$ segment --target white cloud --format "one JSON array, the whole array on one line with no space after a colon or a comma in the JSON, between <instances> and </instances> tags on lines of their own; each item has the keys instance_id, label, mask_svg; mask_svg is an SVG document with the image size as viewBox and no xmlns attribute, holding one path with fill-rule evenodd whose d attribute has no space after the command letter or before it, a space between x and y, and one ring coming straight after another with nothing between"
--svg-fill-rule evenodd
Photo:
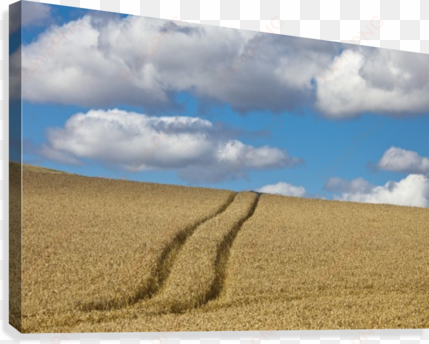
<instances>
[{"instance_id":1,"label":"white cloud","mask_svg":"<svg viewBox=\"0 0 429 344\"><path fill-rule=\"evenodd\" d=\"M231 137L227 130L214 125L211 121L190 117L155 117L116 109L107 111L99 110L92 110L85 114L81 113L72 116L66 123L64 128L47 128L47 143L40 148L43 155L64 163L83 163L85 159L93 159L107 165L132 171L161 170L176 170L180 178L192 182L215 182L227 178L246 178L248 170L275 169L296 166L304 162L301 159L290 157L287 151L268 146L254 147L245 144Z\"/></svg>"},{"instance_id":2,"label":"white cloud","mask_svg":"<svg viewBox=\"0 0 429 344\"><path fill-rule=\"evenodd\" d=\"M353 117L364 112L385 112L398 116L410 113L428 112L429 106L429 84L421 76L421 72L426 69L429 64L429 55L381 49L363 48L355 49L345 49L339 57L341 62L333 61L331 65L332 72L320 73L317 79L317 99L316 106L330 118L336 118Z\"/></svg>"},{"instance_id":3,"label":"white cloud","mask_svg":"<svg viewBox=\"0 0 429 344\"><path fill-rule=\"evenodd\" d=\"M340 47L331 42L318 41L278 35L267 35L264 39L256 32L190 24L184 24L180 27L168 21L134 16L123 18L99 18L88 15L77 21L68 23L62 27L52 26L32 43L22 48L24 74L30 76L24 86L24 99L35 102L50 102L97 107L104 107L122 104L152 106L158 108L171 105L175 92L188 91L208 101L228 102L236 110L244 112L257 109L283 110L292 108L314 98L312 79L319 70L329 65L332 56L338 52ZM229 71L228 78L224 78L222 71Z\"/></svg>"},{"instance_id":4,"label":"white cloud","mask_svg":"<svg viewBox=\"0 0 429 344\"><path fill-rule=\"evenodd\" d=\"M305 197L307 193L305 188L301 186L295 186L291 184L284 182L278 182L277 184L273 184L264 186L256 190L257 191L262 193L275 194L286 196Z\"/></svg>"},{"instance_id":5,"label":"white cloud","mask_svg":"<svg viewBox=\"0 0 429 344\"><path fill-rule=\"evenodd\" d=\"M422 175L415 174L411 174L398 182L390 181L382 186L373 186L362 180L358 183L361 183L361 189L357 188L357 184L353 185L353 181L351 182L342 181L341 188L337 190L345 191L340 195L335 195L334 199L338 200L358 202L371 203L389 204L420 207L429 207L429 178ZM336 183L338 186L338 181Z\"/></svg>"},{"instance_id":6,"label":"white cloud","mask_svg":"<svg viewBox=\"0 0 429 344\"><path fill-rule=\"evenodd\" d=\"M92 108L115 106L119 104L135 105L158 109L177 105L174 100L176 92L190 92L205 101L227 103L235 110L243 112L255 110L286 111L296 107L313 105L329 118L353 117L367 111L387 113L396 116L412 113L427 112L429 108L429 84L420 75L429 64L429 55L365 47L359 47L353 55L342 44L280 35L267 35L265 39L254 32L209 26L189 24L179 26L168 21L136 16L107 18L89 14L83 18L60 27L53 25L34 41L22 48L24 74L29 76L24 84L24 99L35 102L49 102L87 106ZM19 74L12 63L11 76ZM325 70L330 67L335 71L325 76Z\"/></svg>"},{"instance_id":7,"label":"white cloud","mask_svg":"<svg viewBox=\"0 0 429 344\"><path fill-rule=\"evenodd\" d=\"M11 9L10 16L11 20L10 25L10 35L14 32L19 29L20 23L22 27L29 26L37 26L46 25L47 20L51 17L51 6L35 2L25 1L21 1L22 11L22 15L18 10L20 6L12 6ZM21 20L18 18L21 17Z\"/></svg>"},{"instance_id":8,"label":"white cloud","mask_svg":"<svg viewBox=\"0 0 429 344\"><path fill-rule=\"evenodd\" d=\"M424 157L420 156L417 152L407 150L395 147L391 147L385 152L380 160L377 165L377 169L386 170L399 172L412 173L429 173L429 158Z\"/></svg>"}]
</instances>

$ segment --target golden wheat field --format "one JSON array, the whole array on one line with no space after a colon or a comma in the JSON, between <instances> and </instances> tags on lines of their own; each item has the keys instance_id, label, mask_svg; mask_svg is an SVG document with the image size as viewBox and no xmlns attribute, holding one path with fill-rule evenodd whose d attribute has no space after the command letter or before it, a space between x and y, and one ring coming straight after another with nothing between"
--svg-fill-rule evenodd
<instances>
[{"instance_id":1,"label":"golden wheat field","mask_svg":"<svg viewBox=\"0 0 429 344\"><path fill-rule=\"evenodd\" d=\"M22 285L22 332L112 332L271 330L361 329L375 328L429 328L429 209L308 199L213 189L155 184L81 176L40 168L25 167L23 180ZM19 191L19 175L10 172L11 196Z\"/></svg>"}]
</instances>

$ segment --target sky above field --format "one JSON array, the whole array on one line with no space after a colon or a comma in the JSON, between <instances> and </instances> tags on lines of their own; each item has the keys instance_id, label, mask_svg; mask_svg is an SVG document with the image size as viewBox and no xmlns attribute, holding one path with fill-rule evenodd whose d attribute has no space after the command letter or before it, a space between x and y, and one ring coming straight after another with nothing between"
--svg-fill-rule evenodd
<instances>
[{"instance_id":1,"label":"sky above field","mask_svg":"<svg viewBox=\"0 0 429 344\"><path fill-rule=\"evenodd\" d=\"M19 105L19 79L23 81L23 158L25 163L91 176L184 185L267 192L295 196L429 207L429 55L418 54L248 31L196 25L175 21L154 19L36 3L23 2L22 46L15 44L19 30L12 27L10 48L11 58L11 108ZM373 21L367 30L381 30L383 22ZM284 24L272 19L266 30L272 30ZM22 52L22 76L17 62Z\"/></svg>"}]
</instances>

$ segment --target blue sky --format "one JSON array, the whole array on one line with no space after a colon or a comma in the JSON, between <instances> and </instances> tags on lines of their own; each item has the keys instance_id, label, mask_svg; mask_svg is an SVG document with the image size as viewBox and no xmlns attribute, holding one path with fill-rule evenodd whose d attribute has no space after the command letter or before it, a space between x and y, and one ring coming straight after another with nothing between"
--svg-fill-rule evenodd
<instances>
[{"instance_id":1,"label":"blue sky","mask_svg":"<svg viewBox=\"0 0 429 344\"><path fill-rule=\"evenodd\" d=\"M168 22L44 4L28 5L27 23L23 30L23 68L29 77L24 85L23 118L24 162L84 175L162 183L200 186L238 190L269 190L286 195L423 206L429 206L429 185L425 173L429 172L429 116L428 85L414 72L428 67L429 58L423 55L360 47L358 52L341 64L335 64L338 57L345 57L346 46L335 43L281 36L270 37L260 48L252 40L257 33L184 24L170 26L175 38L164 39L158 34L164 31ZM153 157L135 172L132 167L139 149L147 148L148 140L144 135L165 132L168 123L179 118L186 122L183 128L170 133L172 140L160 143ZM251 147L256 153L241 167L240 172L221 180L213 180L213 168L231 169L244 147ZM60 38L53 57L45 56L53 41L71 22L80 27L66 39ZM150 51L151 46L157 51L139 64L139 56ZM255 53L251 58L242 55L246 46L254 47ZM320 78L320 70L334 71L328 81ZM65 124L76 119L82 120L82 126L76 129ZM225 81L215 72L228 70L231 76ZM34 70L34 61L41 56L46 60ZM19 47L11 43L11 56L16 55ZM45 154L47 147L58 152L55 156ZM257 133L264 133L262 139L256 140ZM122 80L118 73L122 70L126 78ZM354 155L346 159L346 149ZM170 157L175 150L174 163Z\"/></svg>"}]
</instances>

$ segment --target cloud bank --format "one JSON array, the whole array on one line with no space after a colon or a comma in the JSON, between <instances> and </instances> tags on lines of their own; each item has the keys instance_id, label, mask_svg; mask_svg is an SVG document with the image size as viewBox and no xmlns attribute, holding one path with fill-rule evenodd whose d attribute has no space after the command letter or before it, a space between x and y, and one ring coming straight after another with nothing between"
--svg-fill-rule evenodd
<instances>
[{"instance_id":1,"label":"cloud bank","mask_svg":"<svg viewBox=\"0 0 429 344\"><path fill-rule=\"evenodd\" d=\"M382 112L398 116L405 112L417 113L429 110L429 84L421 78L419 72L429 65L429 55L360 47L353 53L344 49L344 44L276 35L263 36L255 32L189 24L173 24L168 21L135 16L102 18L89 14L74 22L70 22L61 27L52 25L33 42L22 47L24 75L29 79L24 84L24 99L29 101L79 105L95 108L116 106L120 104L136 105L159 109L178 105L174 99L177 92L190 92L201 99L209 102L230 104L235 111L246 112L256 110L283 111L311 104L325 116L336 119L353 117L367 111ZM324 77L320 72L330 67L335 70L329 78ZM220 77L220 71L228 71L228 78Z\"/></svg>"},{"instance_id":2,"label":"cloud bank","mask_svg":"<svg viewBox=\"0 0 429 344\"><path fill-rule=\"evenodd\" d=\"M289 156L288 151L269 146L255 147L246 144L234 138L234 133L203 119L183 116L174 117L157 117L114 109L109 111L99 110L92 110L86 113L79 113L71 117L66 123L64 128L50 128L46 131L47 141L38 151L45 156L59 162L71 164L82 164L87 159L92 159L109 166L136 172L152 170L176 170L180 178L193 183L218 182L226 178L246 178L248 171L255 170L293 168L303 163L301 159Z\"/></svg>"},{"instance_id":3,"label":"cloud bank","mask_svg":"<svg viewBox=\"0 0 429 344\"><path fill-rule=\"evenodd\" d=\"M171 105L176 92L188 91L206 100L230 104L235 110L246 111L267 109L280 111L291 108L311 98L311 78L321 68L329 64L331 55L338 50L332 43L319 41L315 45L295 38L275 35L263 37L254 32L234 30L223 28L172 23L168 21L134 16L123 18L99 18L88 15L77 21L68 23L64 27L52 26L34 42L23 47L23 69L25 74L30 76L24 88L24 99L35 102L53 102L94 107L105 107L120 103L158 107ZM247 59L229 80L225 81L218 75L221 70L230 68L248 48L253 49L252 57ZM33 73L37 59L49 52L49 61ZM80 27L72 33L70 27Z\"/></svg>"},{"instance_id":4,"label":"cloud bank","mask_svg":"<svg viewBox=\"0 0 429 344\"><path fill-rule=\"evenodd\" d=\"M425 176L416 174L411 174L398 182L392 181L387 182L385 185L379 186L372 185L361 178L356 179L350 182L336 178L327 182L325 187L328 191L343 192L339 195L333 195L335 200L370 203L389 204L420 207L429 207L429 178Z\"/></svg>"}]
</instances>

